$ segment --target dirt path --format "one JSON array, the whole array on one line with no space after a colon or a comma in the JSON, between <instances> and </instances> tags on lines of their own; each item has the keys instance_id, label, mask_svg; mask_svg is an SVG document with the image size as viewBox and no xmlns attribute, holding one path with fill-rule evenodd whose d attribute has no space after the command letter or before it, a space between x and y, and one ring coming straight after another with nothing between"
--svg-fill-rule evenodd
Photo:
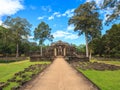
<instances>
[{"instance_id":1,"label":"dirt path","mask_svg":"<svg viewBox=\"0 0 120 90\"><path fill-rule=\"evenodd\" d=\"M91 83L87 80L80 74L75 70L61 57L57 58L56 58L52 64L42 73L34 80L28 84L24 90L98 90L98 89L94 87L92 83Z\"/></svg>"}]
</instances>

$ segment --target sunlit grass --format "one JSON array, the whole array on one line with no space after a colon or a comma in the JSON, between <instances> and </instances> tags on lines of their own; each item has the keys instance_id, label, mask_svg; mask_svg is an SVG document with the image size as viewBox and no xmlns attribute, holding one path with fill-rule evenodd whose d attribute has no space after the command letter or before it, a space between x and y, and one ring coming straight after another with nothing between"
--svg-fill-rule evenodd
<instances>
[{"instance_id":1,"label":"sunlit grass","mask_svg":"<svg viewBox=\"0 0 120 90\"><path fill-rule=\"evenodd\" d=\"M120 88L120 70L112 71L103 71L89 70L83 70L79 69L80 73L81 72L86 76L92 81L102 90L119 90Z\"/></svg>"},{"instance_id":2,"label":"sunlit grass","mask_svg":"<svg viewBox=\"0 0 120 90\"><path fill-rule=\"evenodd\" d=\"M4 64L0 64L0 82L5 82L9 79L17 72L24 70L24 68L26 68L31 65L36 64L48 64L51 62L47 61L49 62L44 61L40 62L31 62L28 60L24 60L26 61L21 61L17 62Z\"/></svg>"}]
</instances>

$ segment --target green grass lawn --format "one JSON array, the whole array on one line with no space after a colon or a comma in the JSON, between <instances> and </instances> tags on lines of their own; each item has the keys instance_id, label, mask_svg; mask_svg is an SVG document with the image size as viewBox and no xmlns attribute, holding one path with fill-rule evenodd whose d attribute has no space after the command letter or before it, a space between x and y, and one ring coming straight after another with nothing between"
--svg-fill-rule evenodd
<instances>
[{"instance_id":1,"label":"green grass lawn","mask_svg":"<svg viewBox=\"0 0 120 90\"><path fill-rule=\"evenodd\" d=\"M80 73L81 72L92 81L102 90L120 90L120 70L112 71L103 71L89 70L80 70L79 68Z\"/></svg>"},{"instance_id":2,"label":"green grass lawn","mask_svg":"<svg viewBox=\"0 0 120 90\"><path fill-rule=\"evenodd\" d=\"M26 61L21 61L17 62L4 64L0 64L0 82L5 82L9 79L17 72L24 70L24 68L25 68L31 65L36 64L46 64L44 63L49 64L50 62L43 61L41 62L31 62L28 60L24 60Z\"/></svg>"}]
</instances>

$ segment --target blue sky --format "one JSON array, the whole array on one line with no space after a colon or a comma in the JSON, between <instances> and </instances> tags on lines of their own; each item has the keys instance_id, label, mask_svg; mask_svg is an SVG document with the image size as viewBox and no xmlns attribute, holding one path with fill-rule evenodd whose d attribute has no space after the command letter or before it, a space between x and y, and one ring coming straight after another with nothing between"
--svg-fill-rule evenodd
<instances>
[{"instance_id":1,"label":"blue sky","mask_svg":"<svg viewBox=\"0 0 120 90\"><path fill-rule=\"evenodd\" d=\"M85 44L85 40L84 35L79 36L73 31L74 27L75 26L68 26L68 21L71 16L73 16L74 9L78 7L79 5L92 0L0 0L0 23L2 23L6 17L7 16L17 17L18 16L24 18L25 18L33 25L31 29L31 36L29 36L30 41L32 41L34 28L42 21L46 22L50 27L52 30L52 34L54 35L54 39L53 42L60 40L70 43L77 44L77 45L81 44ZM95 0L97 4L100 4L101 2L101 0ZM105 33L105 29L108 29L106 28L101 32ZM101 14L103 13L107 13L105 12L101 12ZM45 43L49 43L47 40ZM109 13L109 11L106 12ZM104 19L104 14L103 17Z\"/></svg>"}]
</instances>

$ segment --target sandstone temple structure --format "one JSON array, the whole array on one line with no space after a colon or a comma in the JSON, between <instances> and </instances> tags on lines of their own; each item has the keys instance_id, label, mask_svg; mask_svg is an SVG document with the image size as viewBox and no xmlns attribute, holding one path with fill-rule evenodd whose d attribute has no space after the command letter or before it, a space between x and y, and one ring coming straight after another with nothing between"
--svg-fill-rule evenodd
<instances>
[{"instance_id":1,"label":"sandstone temple structure","mask_svg":"<svg viewBox=\"0 0 120 90\"><path fill-rule=\"evenodd\" d=\"M72 55L75 51L75 48L71 45L70 45L67 43L61 41L57 41L59 42L52 43L50 47L53 51L53 53L54 51L53 56L68 56ZM50 52L51 52L51 51L50 50Z\"/></svg>"},{"instance_id":2,"label":"sandstone temple structure","mask_svg":"<svg viewBox=\"0 0 120 90\"><path fill-rule=\"evenodd\" d=\"M42 50L42 54L43 52L42 56L40 56L40 52L39 51L37 52L32 52L30 56L30 60L33 61L48 60L52 60L56 57L58 56L62 56L66 58L68 60L83 60L81 61L85 60L83 61L89 61L89 59L84 56L86 55L78 55L77 51L76 53L76 48L74 46L62 41L59 41L52 43L50 46Z\"/></svg>"}]
</instances>

